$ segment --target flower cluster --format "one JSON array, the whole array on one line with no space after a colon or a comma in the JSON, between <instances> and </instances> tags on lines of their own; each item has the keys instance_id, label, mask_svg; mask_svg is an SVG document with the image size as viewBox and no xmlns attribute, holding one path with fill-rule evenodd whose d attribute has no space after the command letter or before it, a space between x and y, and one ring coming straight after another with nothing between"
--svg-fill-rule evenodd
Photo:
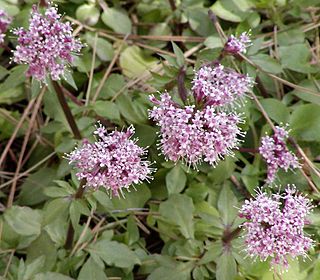
<instances>
[{"instance_id":1,"label":"flower cluster","mask_svg":"<svg viewBox=\"0 0 320 280\"><path fill-rule=\"evenodd\" d=\"M289 169L299 168L300 166L297 157L293 153L289 151L286 145L286 141L288 137L288 132L285 127L280 127L275 127L275 131L273 136L266 136L262 138L261 145L259 148L259 152L265 160L267 164L268 169L267 176L267 182L271 183L275 180L278 169L281 168L286 171Z\"/></svg>"},{"instance_id":2,"label":"flower cluster","mask_svg":"<svg viewBox=\"0 0 320 280\"><path fill-rule=\"evenodd\" d=\"M18 36L18 45L14 53L13 61L22 64L28 64L29 68L27 72L27 76L32 76L41 81L44 82L48 74L54 80L59 80L64 73L67 64L72 62L72 53L79 53L82 47L81 42L73 37L71 24L69 22L65 23L61 23L61 16L58 12L57 7L53 6L48 7L45 12L44 15L39 12L36 5L34 5L32 11L31 17L29 21L29 29L20 28L15 30L14 34Z\"/></svg>"},{"instance_id":3,"label":"flower cluster","mask_svg":"<svg viewBox=\"0 0 320 280\"><path fill-rule=\"evenodd\" d=\"M238 37L232 35L229 37L224 47L224 49L225 51L233 54L246 53L246 49L251 45L251 41L249 32L244 32Z\"/></svg>"},{"instance_id":4,"label":"flower cluster","mask_svg":"<svg viewBox=\"0 0 320 280\"><path fill-rule=\"evenodd\" d=\"M254 84L254 82L252 78L246 75L240 74L229 68L225 68L222 64L218 64L213 67L205 66L199 69L195 74L193 81L193 88L192 86L193 93L197 102L204 101L206 105L211 106L223 106L236 104L237 100L242 100L247 92L250 91Z\"/></svg>"},{"instance_id":5,"label":"flower cluster","mask_svg":"<svg viewBox=\"0 0 320 280\"><path fill-rule=\"evenodd\" d=\"M156 106L149 113L150 118L156 121L160 127L161 133L161 138L160 142L162 151L166 158L175 162L181 159L189 165L195 166L203 160L213 165L226 155L233 155L232 149L236 149L239 143L238 136L242 136L243 134L237 125L242 122L241 118L235 114L222 112L216 113L213 106L207 106L202 110L198 110L193 106L186 106L182 108L171 100L169 93L163 93L160 101L152 96L151 100Z\"/></svg>"},{"instance_id":6,"label":"flower cluster","mask_svg":"<svg viewBox=\"0 0 320 280\"><path fill-rule=\"evenodd\" d=\"M312 247L313 243L312 239L306 236L303 231L304 226L307 222L306 217L310 212L313 207L307 198L296 192L295 186L288 185L283 195L275 194L269 195L265 192L259 191L254 199L246 200L239 213L240 217L245 218L246 222L243 225L246 231L245 242L247 246L245 250L250 257L259 257L263 262L270 256L273 269L277 266L284 268L288 268L288 257L295 258L299 256L306 257L308 250Z\"/></svg>"},{"instance_id":7,"label":"flower cluster","mask_svg":"<svg viewBox=\"0 0 320 280\"><path fill-rule=\"evenodd\" d=\"M139 183L144 180L148 180L151 172L150 163L142 158L146 155L146 151L137 145L135 140L130 139L134 133L134 127L129 127L126 132L113 131L112 133L108 134L105 128L101 125L95 129L94 134L98 136L98 140L92 144L86 139L82 145L66 156L70 164L74 164L79 171L76 176L80 179L86 179L86 186L96 189L102 186L111 191L111 195L119 196L119 192L123 195L123 188L128 189L130 185Z\"/></svg>"},{"instance_id":8,"label":"flower cluster","mask_svg":"<svg viewBox=\"0 0 320 280\"><path fill-rule=\"evenodd\" d=\"M8 27L10 24L12 20L12 19L5 11L0 9L0 44L3 44L5 35L6 30L7 32Z\"/></svg>"}]
</instances>

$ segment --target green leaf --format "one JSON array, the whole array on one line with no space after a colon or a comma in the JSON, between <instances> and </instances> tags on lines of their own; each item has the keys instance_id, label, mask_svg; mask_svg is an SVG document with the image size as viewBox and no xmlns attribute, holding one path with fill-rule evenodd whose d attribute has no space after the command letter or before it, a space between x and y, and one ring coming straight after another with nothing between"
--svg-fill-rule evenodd
<instances>
[{"instance_id":1,"label":"green leaf","mask_svg":"<svg viewBox=\"0 0 320 280\"><path fill-rule=\"evenodd\" d=\"M85 52L80 56L75 56L73 61L72 64L74 66L78 68L76 69L80 72L86 73L90 72L92 65L92 53L88 51L86 52ZM95 62L94 68L98 67L101 63L97 58Z\"/></svg>"},{"instance_id":2,"label":"green leaf","mask_svg":"<svg viewBox=\"0 0 320 280\"><path fill-rule=\"evenodd\" d=\"M127 244L131 245L138 241L140 236L139 231L139 227L138 229L137 223L133 217L132 215L128 218L127 227L127 236L128 242L125 243L129 243Z\"/></svg>"},{"instance_id":3,"label":"green leaf","mask_svg":"<svg viewBox=\"0 0 320 280\"><path fill-rule=\"evenodd\" d=\"M98 190L92 193L93 197L102 205L105 210L110 211L113 209L113 205L112 201L107 193L101 190Z\"/></svg>"},{"instance_id":4,"label":"green leaf","mask_svg":"<svg viewBox=\"0 0 320 280\"><path fill-rule=\"evenodd\" d=\"M135 100L127 93L122 93L116 100L115 102L122 116L131 123L136 124L146 124L148 120L147 111L147 106L146 106L138 101L140 100L135 99Z\"/></svg>"},{"instance_id":5,"label":"green leaf","mask_svg":"<svg viewBox=\"0 0 320 280\"><path fill-rule=\"evenodd\" d=\"M149 125L145 125L141 124L142 125L135 125L135 130L136 128L135 135L138 139L138 144L139 146L148 147L150 146L156 141L157 137L157 133L158 129L155 127Z\"/></svg>"},{"instance_id":6,"label":"green leaf","mask_svg":"<svg viewBox=\"0 0 320 280\"><path fill-rule=\"evenodd\" d=\"M97 38L96 45L96 53L99 58L103 61L109 61L113 58L114 52L113 48L111 43L106 40L102 38ZM86 40L88 44L91 48L94 48L95 42L95 37L94 33L91 33L87 32L86 35Z\"/></svg>"},{"instance_id":7,"label":"green leaf","mask_svg":"<svg viewBox=\"0 0 320 280\"><path fill-rule=\"evenodd\" d=\"M259 173L260 171L258 166L256 165L246 164L245 169L244 167L241 173L241 178L248 191L253 194L256 187L258 186L259 182Z\"/></svg>"},{"instance_id":8,"label":"green leaf","mask_svg":"<svg viewBox=\"0 0 320 280\"><path fill-rule=\"evenodd\" d=\"M34 279L35 280L74 280L74 279L62 274L54 272L47 272L45 273L41 273L36 275Z\"/></svg>"},{"instance_id":9,"label":"green leaf","mask_svg":"<svg viewBox=\"0 0 320 280\"><path fill-rule=\"evenodd\" d=\"M6 221L12 228L15 232L21 235L26 236L35 235L39 235L41 230L41 223L42 217L39 210L34 210L28 207L12 206L12 207L6 210L4 214L4 217Z\"/></svg>"},{"instance_id":10,"label":"green leaf","mask_svg":"<svg viewBox=\"0 0 320 280\"><path fill-rule=\"evenodd\" d=\"M119 62L120 62L120 66L122 69L123 74L131 78L141 76L146 70L150 69L157 64L157 60L154 58L150 56L145 54L138 46L130 46L125 49L120 55Z\"/></svg>"},{"instance_id":11,"label":"green leaf","mask_svg":"<svg viewBox=\"0 0 320 280\"><path fill-rule=\"evenodd\" d=\"M29 263L35 260L40 256L42 256L46 259L42 265L42 269L47 270L51 270L55 264L55 262L57 258L57 251L54 243L50 238L48 234L44 231L43 231L39 237L30 244L30 245L27 249L27 259L26 263Z\"/></svg>"},{"instance_id":12,"label":"green leaf","mask_svg":"<svg viewBox=\"0 0 320 280\"><path fill-rule=\"evenodd\" d=\"M320 262L318 259L314 266L314 269L311 275L311 279L309 280L316 280L320 279Z\"/></svg>"},{"instance_id":13,"label":"green leaf","mask_svg":"<svg viewBox=\"0 0 320 280\"><path fill-rule=\"evenodd\" d=\"M34 78L32 78L31 87L31 97L34 98L38 96L41 91L41 82Z\"/></svg>"},{"instance_id":14,"label":"green leaf","mask_svg":"<svg viewBox=\"0 0 320 280\"><path fill-rule=\"evenodd\" d=\"M298 280L305 280L307 276L307 271L300 271L299 264L298 260L289 260L289 265L288 272L284 272L281 276L281 279L284 280L293 280L291 279ZM274 274L272 271L268 270L263 276L262 274L261 280L273 280L274 278Z\"/></svg>"},{"instance_id":15,"label":"green leaf","mask_svg":"<svg viewBox=\"0 0 320 280\"><path fill-rule=\"evenodd\" d=\"M223 160L224 161L219 162L219 164L208 173L208 176L213 183L219 185L217 184L221 184L232 175L236 166L232 157L228 157Z\"/></svg>"},{"instance_id":16,"label":"green leaf","mask_svg":"<svg viewBox=\"0 0 320 280\"><path fill-rule=\"evenodd\" d=\"M77 280L107 280L107 278L104 272L104 269L101 267L90 257L85 263L81 269L78 277Z\"/></svg>"},{"instance_id":17,"label":"green leaf","mask_svg":"<svg viewBox=\"0 0 320 280\"><path fill-rule=\"evenodd\" d=\"M215 35L207 37L205 41L204 40L204 45L209 48L212 49L218 48L222 48L223 46L223 44L219 36Z\"/></svg>"},{"instance_id":18,"label":"green leaf","mask_svg":"<svg viewBox=\"0 0 320 280\"><path fill-rule=\"evenodd\" d=\"M284 124L288 122L290 113L289 114L289 109L280 101L276 99L271 98L268 98L260 100L260 102L270 118L279 124L284 122Z\"/></svg>"},{"instance_id":19,"label":"green leaf","mask_svg":"<svg viewBox=\"0 0 320 280\"><path fill-rule=\"evenodd\" d=\"M20 87L16 87L5 90L0 92L0 104L13 104L22 100L25 99L24 91L22 86L18 86Z\"/></svg>"},{"instance_id":20,"label":"green leaf","mask_svg":"<svg viewBox=\"0 0 320 280\"><path fill-rule=\"evenodd\" d=\"M234 278L237 274L237 267L236 262L230 251L225 251L217 260L216 265L217 263L216 275L216 279L219 280L229 280L234 279Z\"/></svg>"},{"instance_id":21,"label":"green leaf","mask_svg":"<svg viewBox=\"0 0 320 280\"><path fill-rule=\"evenodd\" d=\"M319 70L314 67L310 66L310 61L311 53L308 45L304 43L296 44L288 46L283 46L279 47L279 51L282 67L285 68L298 72L305 73L313 73L318 71Z\"/></svg>"},{"instance_id":22,"label":"green leaf","mask_svg":"<svg viewBox=\"0 0 320 280\"><path fill-rule=\"evenodd\" d=\"M26 65L18 65L11 69L10 72L9 76L6 79L0 86L0 92L2 92L13 88L21 84L25 81L26 78L25 73L27 70L28 66Z\"/></svg>"},{"instance_id":23,"label":"green leaf","mask_svg":"<svg viewBox=\"0 0 320 280\"><path fill-rule=\"evenodd\" d=\"M94 109L99 116L105 117L110 120L114 120L119 121L120 119L120 113L118 108L116 104L110 101L103 101L99 100L101 101L96 101L96 103L94 105Z\"/></svg>"},{"instance_id":24,"label":"green leaf","mask_svg":"<svg viewBox=\"0 0 320 280\"><path fill-rule=\"evenodd\" d=\"M147 279L150 280L172 280L174 275L174 280L190 280L191 278L190 271L191 273L192 267L189 263L181 263L176 265L176 267L159 267L157 268L149 275Z\"/></svg>"},{"instance_id":25,"label":"green leaf","mask_svg":"<svg viewBox=\"0 0 320 280\"><path fill-rule=\"evenodd\" d=\"M28 177L21 187L21 191L19 195L19 203L22 205L26 205L30 206L38 204L46 200L47 196L44 194L44 190L51 184L56 177L56 170L52 168L43 168L32 174Z\"/></svg>"},{"instance_id":26,"label":"green leaf","mask_svg":"<svg viewBox=\"0 0 320 280\"><path fill-rule=\"evenodd\" d=\"M107 265L114 266L122 268L131 268L136 264L140 264L140 260L135 253L131 251L129 247L121 243L115 241L101 240L96 243L90 246L88 250L93 258L97 256L101 258Z\"/></svg>"},{"instance_id":27,"label":"green leaf","mask_svg":"<svg viewBox=\"0 0 320 280\"><path fill-rule=\"evenodd\" d=\"M26 280L33 279L36 274L43 270L43 266L45 261L45 257L44 256L40 256L34 260L30 264L26 265L26 266L22 280Z\"/></svg>"},{"instance_id":28,"label":"green leaf","mask_svg":"<svg viewBox=\"0 0 320 280\"><path fill-rule=\"evenodd\" d=\"M184 66L185 62L185 58L183 53L181 49L173 42L171 42L174 52L174 53L176 56L176 60L179 67L180 67Z\"/></svg>"},{"instance_id":29,"label":"green leaf","mask_svg":"<svg viewBox=\"0 0 320 280\"><path fill-rule=\"evenodd\" d=\"M301 43L303 43L305 39L305 33L300 29L294 29L286 31L282 32L279 32L277 36L277 39L280 46L290 46L294 44Z\"/></svg>"},{"instance_id":30,"label":"green leaf","mask_svg":"<svg viewBox=\"0 0 320 280\"><path fill-rule=\"evenodd\" d=\"M251 60L264 71L269 72L274 74L278 74L282 72L282 68L278 61L274 59L268 55L264 54L256 54L258 55L250 56L250 58Z\"/></svg>"},{"instance_id":31,"label":"green leaf","mask_svg":"<svg viewBox=\"0 0 320 280\"><path fill-rule=\"evenodd\" d=\"M168 200L160 204L160 208L159 209L160 213L168 222L173 224L178 225L181 232L185 238L194 238L194 229L193 216L194 206L191 198L185 195L179 194L172 194Z\"/></svg>"},{"instance_id":32,"label":"green leaf","mask_svg":"<svg viewBox=\"0 0 320 280\"><path fill-rule=\"evenodd\" d=\"M9 74L9 71L7 69L0 65L0 80L2 80L5 76Z\"/></svg>"},{"instance_id":33,"label":"green leaf","mask_svg":"<svg viewBox=\"0 0 320 280\"><path fill-rule=\"evenodd\" d=\"M219 195L218 202L218 209L221 214L221 217L223 222L225 226L231 226L233 222L237 216L237 210L235 207L238 203L236 196L234 194L231 189L230 185L227 183L225 183L222 188Z\"/></svg>"},{"instance_id":34,"label":"green leaf","mask_svg":"<svg viewBox=\"0 0 320 280\"><path fill-rule=\"evenodd\" d=\"M216 1L210 8L217 16L225 20L233 22L240 22L242 21L242 17L241 17L235 12L230 11L223 6L221 2L222 1Z\"/></svg>"},{"instance_id":35,"label":"green leaf","mask_svg":"<svg viewBox=\"0 0 320 280\"><path fill-rule=\"evenodd\" d=\"M107 8L102 14L101 18L104 23L114 31L120 33L126 34L131 33L132 24L125 10L120 9L116 8Z\"/></svg>"},{"instance_id":36,"label":"green leaf","mask_svg":"<svg viewBox=\"0 0 320 280\"><path fill-rule=\"evenodd\" d=\"M123 76L119 74L111 74L108 78L106 82L103 86L101 92L99 96L104 99L106 99L114 97L117 92L122 89L125 84L125 81L124 76Z\"/></svg>"},{"instance_id":37,"label":"green leaf","mask_svg":"<svg viewBox=\"0 0 320 280\"><path fill-rule=\"evenodd\" d=\"M81 214L83 214L87 216L90 216L90 211L84 201L80 200L73 200L70 205L69 211L70 217L71 220L74 227L77 227L78 224L80 219Z\"/></svg>"},{"instance_id":38,"label":"green leaf","mask_svg":"<svg viewBox=\"0 0 320 280\"><path fill-rule=\"evenodd\" d=\"M100 12L98 8L93 4L84 4L80 6L79 6L76 11L76 18L83 23L87 25L91 26L95 25L98 21L100 16Z\"/></svg>"},{"instance_id":39,"label":"green leaf","mask_svg":"<svg viewBox=\"0 0 320 280\"><path fill-rule=\"evenodd\" d=\"M66 199L64 198L58 198L51 201L45 206L43 216L43 224L46 225L51 223L55 220L61 218L61 216L63 217L67 216L69 204L71 203Z\"/></svg>"},{"instance_id":40,"label":"green leaf","mask_svg":"<svg viewBox=\"0 0 320 280\"><path fill-rule=\"evenodd\" d=\"M125 198L125 199L120 198L116 198L112 199L113 207L118 210L129 208L139 208L144 207L145 203L151 198L151 193L148 187L144 184L140 184L135 186L136 190L132 189L128 192L124 192Z\"/></svg>"},{"instance_id":41,"label":"green leaf","mask_svg":"<svg viewBox=\"0 0 320 280\"><path fill-rule=\"evenodd\" d=\"M204 8L201 6L192 5L192 0L190 4L184 3L185 6L183 10L185 14L184 16L186 16L191 29L196 33L204 37L206 37L211 34L216 32L215 31L212 27L212 23L209 18L208 16L208 12L207 8ZM196 2L195 0L193 3Z\"/></svg>"},{"instance_id":42,"label":"green leaf","mask_svg":"<svg viewBox=\"0 0 320 280\"><path fill-rule=\"evenodd\" d=\"M168 190L168 194L180 193L184 188L186 185L187 178L185 173L179 164L178 163L175 167L170 170L166 176L166 185Z\"/></svg>"},{"instance_id":43,"label":"green leaf","mask_svg":"<svg viewBox=\"0 0 320 280\"><path fill-rule=\"evenodd\" d=\"M295 89L289 94L292 94L296 96L305 101L313 103L320 105L320 94L319 90L318 85L320 85L320 80L311 79L306 79L299 83L299 86L304 87L302 88L308 89L314 91L314 93L308 92L306 92L300 89Z\"/></svg>"},{"instance_id":44,"label":"green leaf","mask_svg":"<svg viewBox=\"0 0 320 280\"><path fill-rule=\"evenodd\" d=\"M65 80L70 86L76 90L78 90L77 86L73 78L73 76L70 70L67 70L65 71L63 76Z\"/></svg>"},{"instance_id":45,"label":"green leaf","mask_svg":"<svg viewBox=\"0 0 320 280\"><path fill-rule=\"evenodd\" d=\"M292 129L291 133L296 139L306 141L320 141L320 106L315 104L308 104L306 105L301 105L296 107L292 114L290 118L290 128Z\"/></svg>"}]
</instances>

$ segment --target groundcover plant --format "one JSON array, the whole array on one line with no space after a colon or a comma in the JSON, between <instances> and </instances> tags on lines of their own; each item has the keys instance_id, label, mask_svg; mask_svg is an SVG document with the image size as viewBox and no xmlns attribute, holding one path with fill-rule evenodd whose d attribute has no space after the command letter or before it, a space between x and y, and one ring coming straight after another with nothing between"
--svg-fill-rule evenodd
<instances>
[{"instance_id":1,"label":"groundcover plant","mask_svg":"<svg viewBox=\"0 0 320 280\"><path fill-rule=\"evenodd\" d=\"M320 59L320 4L318 0L217 0L138 0L134 1L74 0L66 1L0 0L0 279L37 280L171 279L264 280L320 280L319 238L320 234Z\"/></svg>"}]
</instances>

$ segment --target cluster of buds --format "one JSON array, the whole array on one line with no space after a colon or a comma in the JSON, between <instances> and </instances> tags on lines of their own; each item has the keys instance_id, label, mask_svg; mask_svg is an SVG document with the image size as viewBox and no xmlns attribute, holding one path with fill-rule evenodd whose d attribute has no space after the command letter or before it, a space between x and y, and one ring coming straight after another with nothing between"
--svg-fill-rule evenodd
<instances>
[{"instance_id":1,"label":"cluster of buds","mask_svg":"<svg viewBox=\"0 0 320 280\"><path fill-rule=\"evenodd\" d=\"M286 170L298 168L301 167L295 154L288 150L286 143L288 136L288 132L286 127L282 127L276 126L275 129L274 135L262 137L261 144L259 151L262 156L266 161L268 170L267 175L267 183L273 183L276 177L277 171L278 173L279 168Z\"/></svg>"},{"instance_id":2,"label":"cluster of buds","mask_svg":"<svg viewBox=\"0 0 320 280\"><path fill-rule=\"evenodd\" d=\"M225 51L232 54L238 54L242 53L245 54L248 47L251 46L250 32L243 32L239 37L232 35L229 36L227 41L224 47L224 51Z\"/></svg>"}]
</instances>

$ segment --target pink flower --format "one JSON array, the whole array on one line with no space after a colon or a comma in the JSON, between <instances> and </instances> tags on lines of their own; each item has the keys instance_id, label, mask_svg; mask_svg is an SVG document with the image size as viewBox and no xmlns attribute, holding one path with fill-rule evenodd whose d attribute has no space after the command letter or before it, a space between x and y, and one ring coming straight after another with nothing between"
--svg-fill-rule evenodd
<instances>
[{"instance_id":1,"label":"pink flower","mask_svg":"<svg viewBox=\"0 0 320 280\"><path fill-rule=\"evenodd\" d=\"M286 141L288 137L288 132L285 127L281 127L277 126L275 129L275 132L273 136L268 136L262 137L261 144L259 151L262 156L265 160L267 164L268 168L267 178L267 182L270 183L274 182L278 169L281 168L287 171L291 169L299 168L300 166L297 157L290 151L288 149L286 145Z\"/></svg>"},{"instance_id":2,"label":"pink flower","mask_svg":"<svg viewBox=\"0 0 320 280\"><path fill-rule=\"evenodd\" d=\"M251 41L249 32L244 32L238 37L231 35L228 39L228 40L225 45L224 50L228 52L233 54L246 53L246 49L251 45Z\"/></svg>"},{"instance_id":3,"label":"pink flower","mask_svg":"<svg viewBox=\"0 0 320 280\"><path fill-rule=\"evenodd\" d=\"M129 127L126 132L113 131L109 135L105 128L101 125L96 128L94 133L98 139L95 143L91 143L86 139L82 145L66 156L70 164L74 164L79 171L77 174L78 179L86 179L86 186L96 189L102 186L107 190L111 191L111 195L119 196L119 191L123 196L123 188L128 189L133 184L138 184L144 180L150 179L149 174L153 171L150 167L150 162L143 159L146 154L145 150L137 145L135 140L130 139L135 131L133 127Z\"/></svg>"},{"instance_id":4,"label":"pink flower","mask_svg":"<svg viewBox=\"0 0 320 280\"><path fill-rule=\"evenodd\" d=\"M12 18L9 16L8 15L5 11L0 9L0 44L3 44L6 31L7 31L8 27L11 23L12 22Z\"/></svg>"},{"instance_id":5,"label":"pink flower","mask_svg":"<svg viewBox=\"0 0 320 280\"><path fill-rule=\"evenodd\" d=\"M64 74L67 64L72 62L73 59L72 54L76 54L80 52L82 46L81 42L73 37L71 24L69 22L65 23L61 23L61 16L58 12L57 7L48 7L45 12L44 15L39 12L36 5L34 5L32 10L31 17L29 21L29 29L20 28L15 30L14 34L18 36L18 44L14 53L13 61L22 64L28 64L29 68L27 72L27 76L32 76L41 81L44 82L48 75L54 80L59 80Z\"/></svg>"},{"instance_id":6,"label":"pink flower","mask_svg":"<svg viewBox=\"0 0 320 280\"><path fill-rule=\"evenodd\" d=\"M198 103L203 102L209 106L222 106L238 104L244 99L246 93L250 91L254 84L254 82L252 78L246 75L240 74L229 68L225 68L222 64L218 64L213 67L205 66L199 69L195 74L193 81L193 85L192 89L196 100Z\"/></svg>"},{"instance_id":7,"label":"pink flower","mask_svg":"<svg viewBox=\"0 0 320 280\"><path fill-rule=\"evenodd\" d=\"M263 261L270 257L271 259L271 266L274 268L279 265L280 272L284 269L288 269L288 257L295 258L299 256L306 257L308 250L312 247L313 243L312 239L306 236L303 231L304 225L310 223L305 219L313 207L308 199L304 196L297 193L294 185L288 185L284 194L273 194L269 195L265 192L259 191L254 199L246 200L239 212L239 216L246 219L243 226L246 231L245 240L246 247L245 251L252 257L258 257Z\"/></svg>"},{"instance_id":8,"label":"pink flower","mask_svg":"<svg viewBox=\"0 0 320 280\"><path fill-rule=\"evenodd\" d=\"M203 160L209 164L214 165L226 155L233 155L232 149L238 148L239 141L238 137L243 135L240 128L237 125L242 122L241 118L237 115L232 113L228 114L224 112L216 113L214 107L208 106L202 110L198 110L193 106L189 106L181 107L172 101L169 93L163 93L160 100L155 99L153 95L149 98L156 106L149 113L150 118L156 121L160 129L161 138L160 143L161 149L166 158L175 162L181 159L189 165L195 166Z\"/></svg>"}]
</instances>

